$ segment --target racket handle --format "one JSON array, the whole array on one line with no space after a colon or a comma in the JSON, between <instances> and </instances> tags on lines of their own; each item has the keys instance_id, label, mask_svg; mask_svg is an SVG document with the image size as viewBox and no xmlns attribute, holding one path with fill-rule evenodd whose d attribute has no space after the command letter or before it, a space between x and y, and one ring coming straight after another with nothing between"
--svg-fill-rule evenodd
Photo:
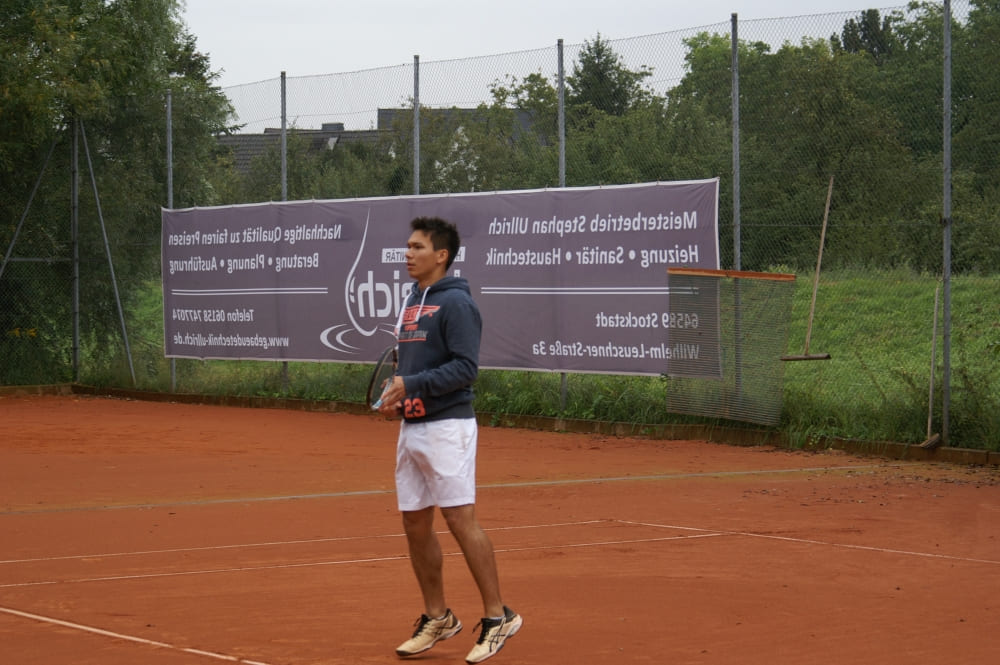
<instances>
[{"instance_id":1,"label":"racket handle","mask_svg":"<svg viewBox=\"0 0 1000 665\"><path fill-rule=\"evenodd\" d=\"M375 411L379 410L383 404L384 397L389 387L387 383L380 396L372 405L372 410Z\"/></svg>"}]
</instances>

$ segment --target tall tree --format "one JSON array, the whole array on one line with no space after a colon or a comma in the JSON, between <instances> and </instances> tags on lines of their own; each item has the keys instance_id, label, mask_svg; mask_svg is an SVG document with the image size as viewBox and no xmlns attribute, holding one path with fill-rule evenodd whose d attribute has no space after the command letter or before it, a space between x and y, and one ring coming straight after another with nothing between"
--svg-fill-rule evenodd
<instances>
[{"instance_id":1,"label":"tall tree","mask_svg":"<svg viewBox=\"0 0 1000 665\"><path fill-rule=\"evenodd\" d=\"M996 73L1000 63L1000 52L996 46L1000 41L1000 0L972 0L967 25L953 27L955 54L953 60L954 89L953 93L954 177L953 195L955 206L953 213L955 221L953 269L994 274L1000 264L1000 82Z\"/></svg>"},{"instance_id":2,"label":"tall tree","mask_svg":"<svg viewBox=\"0 0 1000 665\"><path fill-rule=\"evenodd\" d=\"M50 0L12 0L0 6L0 251L7 251L50 144L56 147L19 239L16 255L55 260L48 282L24 268L5 272L0 283L0 309L5 315L46 322L40 329L51 330L46 345L56 357L65 358L69 339L62 327L68 320L68 267L59 261L70 256L69 154L70 130L80 120L88 151L80 150L80 238L82 322L95 349L121 347L107 342L118 336L116 312L90 178L94 178L118 280L125 303L141 280L158 276L160 207L166 203L166 90L171 89L174 97L175 153L179 205L214 202L215 133L225 130L231 109L181 20L178 0L79 0L57 3Z\"/></svg>"},{"instance_id":3,"label":"tall tree","mask_svg":"<svg viewBox=\"0 0 1000 665\"><path fill-rule=\"evenodd\" d=\"M180 20L177 0L78 0L72 3L53 3L46 0L17 0L0 10L0 171L4 176L3 204L16 208L25 202L27 188L37 174L45 148L55 139L65 136L64 129L73 120L83 121L102 186L102 196L107 196L109 217L117 217L117 204L124 206L123 214L134 222L137 211L155 229L158 206L165 202L165 90L174 90L174 122L178 130L177 157L186 167L178 170L185 198L192 203L206 203L196 198L211 189L206 183L214 148L214 134L225 130L231 110L227 99L214 84L215 76Z\"/></svg>"},{"instance_id":4,"label":"tall tree","mask_svg":"<svg viewBox=\"0 0 1000 665\"><path fill-rule=\"evenodd\" d=\"M813 235L830 175L836 177L835 204L840 222L827 236L841 245L827 260L848 263L902 262L907 260L906 228L892 226L900 217L912 216L928 191L934 192L932 175L916 167L899 131L899 121L883 101L866 93L878 89L879 69L869 54L836 50L824 40L804 40L799 46L787 43L773 53L763 44L740 44L740 81L743 249L743 267L761 270L778 263L804 269L814 260L817 237ZM702 35L689 40L688 74L670 96L671 117L715 117L718 125L731 123L730 53L728 37Z\"/></svg>"},{"instance_id":5,"label":"tall tree","mask_svg":"<svg viewBox=\"0 0 1000 665\"><path fill-rule=\"evenodd\" d=\"M649 99L650 95L642 86L642 82L652 74L652 70L645 66L635 70L628 69L623 62L621 56L613 50L612 45L598 34L593 41L585 40L584 45L573 67L573 73L566 78L569 87L568 102L576 107L586 105L610 115L621 116L628 110L639 103Z\"/></svg>"},{"instance_id":6,"label":"tall tree","mask_svg":"<svg viewBox=\"0 0 1000 665\"><path fill-rule=\"evenodd\" d=\"M845 24L839 37L835 34L830 39L835 51L842 50L852 53L868 53L881 66L891 55L898 42L893 27L900 19L900 14L892 13L882 17L878 9L869 9L864 11L856 18L849 19Z\"/></svg>"},{"instance_id":7,"label":"tall tree","mask_svg":"<svg viewBox=\"0 0 1000 665\"><path fill-rule=\"evenodd\" d=\"M957 165L975 170L979 188L995 188L1000 176L1000 77L996 74L1000 68L1000 51L997 47L1000 42L1000 0L973 0L966 29L957 31L959 35L954 63L954 74L958 89L955 99L955 144Z\"/></svg>"}]
</instances>

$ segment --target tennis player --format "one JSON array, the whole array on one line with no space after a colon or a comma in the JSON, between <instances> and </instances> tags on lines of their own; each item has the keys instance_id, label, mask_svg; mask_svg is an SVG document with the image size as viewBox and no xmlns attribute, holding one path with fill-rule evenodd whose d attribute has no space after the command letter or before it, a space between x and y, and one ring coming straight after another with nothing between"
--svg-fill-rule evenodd
<instances>
[{"instance_id":1,"label":"tennis player","mask_svg":"<svg viewBox=\"0 0 1000 665\"><path fill-rule=\"evenodd\" d=\"M455 225L439 218L420 217L413 220L405 254L409 276L416 281L404 305L404 311L398 327L398 369L384 395L380 414L403 417L397 442L396 489L412 566L423 598L424 613L416 620L414 634L395 650L403 658L418 654L457 634L463 625L445 602L442 550L434 529L435 507L439 509L458 543L480 593L484 610L480 634L465 661L477 664L495 655L522 626L522 618L502 603L493 545L475 516L475 470L478 429L472 405L472 384L477 376L482 320L465 278L446 275L457 254L461 242Z\"/></svg>"}]
</instances>

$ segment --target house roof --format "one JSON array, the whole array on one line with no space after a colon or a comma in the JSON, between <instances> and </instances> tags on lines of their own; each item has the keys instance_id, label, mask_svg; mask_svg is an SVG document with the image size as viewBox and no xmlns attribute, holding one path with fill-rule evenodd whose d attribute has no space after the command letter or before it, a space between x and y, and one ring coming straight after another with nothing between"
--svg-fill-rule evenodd
<instances>
[{"instance_id":1,"label":"house roof","mask_svg":"<svg viewBox=\"0 0 1000 665\"><path fill-rule=\"evenodd\" d=\"M405 119L412 122L413 109L399 108L382 108L377 110L377 129L361 130L345 130L343 122L324 123L320 129L292 129L288 132L309 141L308 151L315 152L334 149L339 143L376 143L379 134L392 129L396 122ZM231 149L236 170L243 175L249 173L254 159L279 148L281 129L267 128L262 134L237 134L221 135L217 137L219 146ZM472 121L482 113L479 109L465 108L444 108L440 109L422 109L422 124L433 115L447 120ZM521 130L528 130L532 123L532 114L523 110L515 110L516 121Z\"/></svg>"},{"instance_id":2,"label":"house roof","mask_svg":"<svg viewBox=\"0 0 1000 665\"><path fill-rule=\"evenodd\" d=\"M276 150L280 147L281 129L268 128L261 134L239 134L221 135L217 137L218 145L231 150L236 170L244 175L250 171L253 160L265 154L270 150ZM343 123L326 123L319 129L290 129L288 133L307 140L309 152L318 152L324 150L333 150L339 143L373 143L377 140L378 130L345 130Z\"/></svg>"},{"instance_id":3,"label":"house roof","mask_svg":"<svg viewBox=\"0 0 1000 665\"><path fill-rule=\"evenodd\" d=\"M478 108L425 108L421 107L421 125L432 117L436 117L449 121L466 122L483 120L484 112ZM377 126L379 130L386 130L391 129L398 119L405 119L412 124L413 109L403 108L379 108L377 114ZM523 132L530 129L533 123L533 117L531 112L520 109L515 109L514 114L517 125Z\"/></svg>"}]
</instances>

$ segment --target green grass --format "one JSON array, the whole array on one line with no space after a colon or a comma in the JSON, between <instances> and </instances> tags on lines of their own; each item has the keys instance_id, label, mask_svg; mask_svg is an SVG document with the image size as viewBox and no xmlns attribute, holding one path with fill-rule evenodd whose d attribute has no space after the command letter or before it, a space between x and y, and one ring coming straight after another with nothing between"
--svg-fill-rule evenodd
<instances>
[{"instance_id":1,"label":"green grass","mask_svg":"<svg viewBox=\"0 0 1000 665\"><path fill-rule=\"evenodd\" d=\"M940 280L900 270L875 279L869 274L840 274L824 277L820 283L809 353L829 352L832 360L790 363L785 374L784 428L798 436L824 435L918 443L926 438L930 389L935 292ZM968 447L996 449L1000 438L1000 374L997 350L1000 337L1000 278L964 276L952 279L951 396L950 433L951 442ZM812 281L800 278L789 345L791 350L803 349ZM943 288L939 295L939 313L936 340L933 432L940 431L943 370Z\"/></svg>"},{"instance_id":2,"label":"green grass","mask_svg":"<svg viewBox=\"0 0 1000 665\"><path fill-rule=\"evenodd\" d=\"M847 272L823 275L819 285L809 353L829 353L832 359L784 363L783 407L779 426L795 444L820 436L916 443L926 439L931 367L932 325L937 278L902 270L889 273ZM665 408L667 390L677 387L661 377L602 375L568 375L564 386L559 373L483 370L476 385L478 410L498 415L553 416L644 425L723 421L668 413ZM952 305L950 441L954 446L995 450L1000 449L1000 277L962 276L952 279ZM178 392L363 402L370 366L327 363L293 363L177 360L175 367ZM171 389L170 365L163 356L161 303L158 284L150 283L128 308L134 362L139 389L167 392ZM83 383L128 389L132 384L122 353L97 352L117 345L102 341L84 345ZM797 279L787 353L795 355L803 353L812 288L812 275ZM943 321L939 320L936 348L933 432L941 431Z\"/></svg>"}]
</instances>

